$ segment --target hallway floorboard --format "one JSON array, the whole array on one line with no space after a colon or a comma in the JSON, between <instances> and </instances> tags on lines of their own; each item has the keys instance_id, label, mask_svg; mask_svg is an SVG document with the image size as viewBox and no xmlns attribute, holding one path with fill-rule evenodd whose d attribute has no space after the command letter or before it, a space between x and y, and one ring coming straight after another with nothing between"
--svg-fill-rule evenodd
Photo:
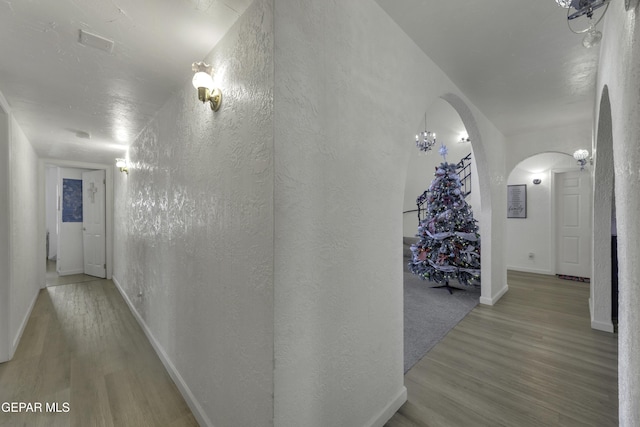
<instances>
[{"instance_id":1,"label":"hallway floorboard","mask_svg":"<svg viewBox=\"0 0 640 427\"><path fill-rule=\"evenodd\" d=\"M510 291L494 306L478 306L404 376L410 399L385 427L460 426L617 426L617 335L591 330L588 303L589 285L534 274L509 272ZM0 402L42 402L42 413L0 413L0 426L198 426L195 419L114 285L109 280L93 280L87 282L54 286L41 290L14 359L0 366ZM58 403L60 413L46 413L44 403ZM64 412L64 403L69 403L69 412Z\"/></svg>"},{"instance_id":2,"label":"hallway floorboard","mask_svg":"<svg viewBox=\"0 0 640 427\"><path fill-rule=\"evenodd\" d=\"M0 365L0 402L42 403L41 412L0 413L0 426L104 426L123 427L160 426L177 427L198 426L196 420L112 281L99 279L78 283L51 286L41 290L15 355L11 361ZM58 412L47 412L46 403L58 403Z\"/></svg>"},{"instance_id":3,"label":"hallway floorboard","mask_svg":"<svg viewBox=\"0 0 640 427\"><path fill-rule=\"evenodd\" d=\"M462 426L618 426L617 335L590 329L589 284L558 279L550 276L510 271L508 275L509 291L494 307L479 305L404 376L408 392L408 400L385 427Z\"/></svg>"}]
</instances>

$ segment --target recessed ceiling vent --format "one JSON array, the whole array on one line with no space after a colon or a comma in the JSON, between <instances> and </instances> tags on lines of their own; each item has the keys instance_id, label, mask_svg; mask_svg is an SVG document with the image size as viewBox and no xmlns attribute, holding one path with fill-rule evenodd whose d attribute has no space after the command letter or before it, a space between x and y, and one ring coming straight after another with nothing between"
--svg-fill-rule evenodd
<instances>
[{"instance_id":1,"label":"recessed ceiling vent","mask_svg":"<svg viewBox=\"0 0 640 427\"><path fill-rule=\"evenodd\" d=\"M108 53L112 53L114 44L114 41L105 38L95 34L90 33L80 29L79 32L79 42L83 45L95 48L104 51Z\"/></svg>"},{"instance_id":2,"label":"recessed ceiling vent","mask_svg":"<svg viewBox=\"0 0 640 427\"><path fill-rule=\"evenodd\" d=\"M91 139L91 134L87 132L78 130L75 132L77 138L86 139Z\"/></svg>"}]
</instances>

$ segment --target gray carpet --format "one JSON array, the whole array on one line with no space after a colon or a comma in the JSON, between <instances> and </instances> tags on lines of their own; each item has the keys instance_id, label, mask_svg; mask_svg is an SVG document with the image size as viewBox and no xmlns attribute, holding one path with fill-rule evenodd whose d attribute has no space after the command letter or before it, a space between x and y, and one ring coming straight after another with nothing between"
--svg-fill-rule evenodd
<instances>
[{"instance_id":1,"label":"gray carpet","mask_svg":"<svg viewBox=\"0 0 640 427\"><path fill-rule=\"evenodd\" d=\"M446 289L429 289L433 286L438 286L435 282L424 281L412 273L405 267L404 280L404 369L405 373L416 363L477 305L480 297L480 287L467 287L452 282L451 287L459 287L466 290L456 291L451 295Z\"/></svg>"}]
</instances>

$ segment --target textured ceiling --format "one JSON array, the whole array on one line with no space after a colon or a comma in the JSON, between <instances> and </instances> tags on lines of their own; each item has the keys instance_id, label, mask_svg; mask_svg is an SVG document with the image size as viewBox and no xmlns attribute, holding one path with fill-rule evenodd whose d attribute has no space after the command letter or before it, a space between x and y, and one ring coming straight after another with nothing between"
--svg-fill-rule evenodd
<instances>
[{"instance_id":1,"label":"textured ceiling","mask_svg":"<svg viewBox=\"0 0 640 427\"><path fill-rule=\"evenodd\" d=\"M175 89L191 78L190 64L205 57L252 0L5 0L0 2L0 87L21 126L41 157L111 164L114 157L120 156ZM508 137L524 131L560 126L569 122L591 122L598 49L587 50L581 46L581 38L567 29L565 12L551 0L516 2L504 0L487 0L472 2L452 2L436 0L375 0L440 67L486 116ZM82 45L77 41L80 29L114 41L113 51L109 53Z\"/></svg>"},{"instance_id":2,"label":"textured ceiling","mask_svg":"<svg viewBox=\"0 0 640 427\"><path fill-rule=\"evenodd\" d=\"M41 157L112 164L114 157L123 155L127 146L143 128L175 88L192 78L191 62L203 59L249 5L252 0L54 0L5 0L0 2L0 88L21 126ZM80 29L114 41L114 46L111 53L82 45L78 42Z\"/></svg>"},{"instance_id":3,"label":"textured ceiling","mask_svg":"<svg viewBox=\"0 0 640 427\"><path fill-rule=\"evenodd\" d=\"M459 1L424 0L375 0L415 42L452 80L487 117L508 137L527 131L565 125L569 122L590 122L592 118L597 64L599 48L586 49L582 45L582 36L573 34L568 28L566 10L558 7L554 0L513 1L503 0ZM582 28L583 22L577 22L577 28Z\"/></svg>"}]
</instances>

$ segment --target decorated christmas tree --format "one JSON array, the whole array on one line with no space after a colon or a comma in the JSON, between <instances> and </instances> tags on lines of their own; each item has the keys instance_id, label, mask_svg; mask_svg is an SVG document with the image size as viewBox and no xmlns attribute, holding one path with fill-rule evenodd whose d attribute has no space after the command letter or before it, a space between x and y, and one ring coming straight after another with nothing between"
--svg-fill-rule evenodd
<instances>
[{"instance_id":1,"label":"decorated christmas tree","mask_svg":"<svg viewBox=\"0 0 640 427\"><path fill-rule=\"evenodd\" d=\"M446 147L442 146L441 153L445 159L435 171L435 177L427 192L427 216L420 222L417 235L419 241L411 247L412 259L409 263L410 271L425 280L433 281L447 288L451 294L453 289L449 285L449 280L454 279L461 284L469 286L480 284L480 237L476 221L473 216L471 207L467 204L461 191L461 183L454 164L446 163Z\"/></svg>"}]
</instances>

